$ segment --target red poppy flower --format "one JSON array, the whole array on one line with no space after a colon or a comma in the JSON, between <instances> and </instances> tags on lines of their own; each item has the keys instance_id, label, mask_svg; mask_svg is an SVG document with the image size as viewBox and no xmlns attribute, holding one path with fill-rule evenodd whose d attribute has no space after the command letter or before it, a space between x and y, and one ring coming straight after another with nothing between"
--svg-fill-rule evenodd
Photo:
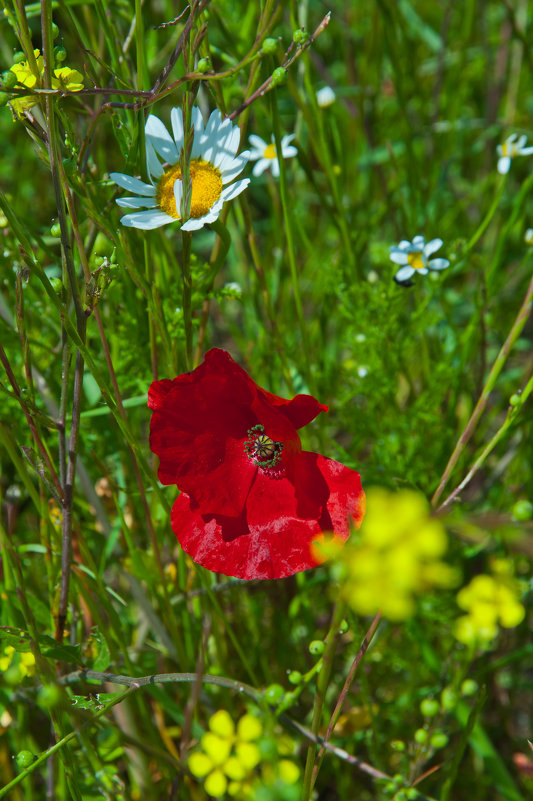
<instances>
[{"instance_id":1,"label":"red poppy flower","mask_svg":"<svg viewBox=\"0 0 533 801\"><path fill-rule=\"evenodd\" d=\"M198 563L213 571L246 579L282 578L316 566L319 562L311 555L310 544L324 531L332 531L344 541L348 536L350 520L359 525L364 513L364 495L358 473L335 461L315 453L302 451L298 430L328 408L309 395L300 394L287 401L259 387L226 351L214 348L208 352L203 363L193 371L177 377L153 382L148 392L148 405L152 410L150 447L160 460L158 475L162 484L176 484L181 492L172 509L171 522L182 548Z\"/></svg>"}]
</instances>

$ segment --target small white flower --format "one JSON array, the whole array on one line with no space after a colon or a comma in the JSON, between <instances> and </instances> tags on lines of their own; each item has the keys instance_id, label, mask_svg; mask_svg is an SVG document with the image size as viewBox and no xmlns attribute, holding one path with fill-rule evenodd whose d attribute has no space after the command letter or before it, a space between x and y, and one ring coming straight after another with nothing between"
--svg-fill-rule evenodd
<instances>
[{"instance_id":1,"label":"small white flower","mask_svg":"<svg viewBox=\"0 0 533 801\"><path fill-rule=\"evenodd\" d=\"M137 210L122 217L121 221L124 225L145 230L153 229L180 220L180 210L183 193L180 161L184 140L182 109L174 107L171 111L172 136L158 117L150 114L145 125L146 145L146 162L150 184L121 173L111 173L109 177L122 188L134 193L133 197L118 198L117 204L124 208ZM181 229L187 231L197 230L217 219L225 201L231 200L243 191L249 183L249 178L229 184L244 168L248 160L249 151L236 155L240 140L240 131L228 118L223 119L219 110L213 111L204 129L203 119L199 108L192 107L192 122L194 133L190 165L190 178L192 187L189 218L181 225Z\"/></svg>"},{"instance_id":2,"label":"small white flower","mask_svg":"<svg viewBox=\"0 0 533 801\"><path fill-rule=\"evenodd\" d=\"M368 372L368 368L365 366L359 366L357 369L357 373L360 378L364 378L367 376Z\"/></svg>"},{"instance_id":3,"label":"small white flower","mask_svg":"<svg viewBox=\"0 0 533 801\"><path fill-rule=\"evenodd\" d=\"M525 243L529 245L533 245L533 228L528 228L525 233L524 238Z\"/></svg>"},{"instance_id":4,"label":"small white flower","mask_svg":"<svg viewBox=\"0 0 533 801\"><path fill-rule=\"evenodd\" d=\"M402 283L409 280L416 273L426 275L430 269L438 271L448 268L450 262L443 258L429 259L429 257L441 247L444 242L440 239L436 238L426 244L423 236L418 235L411 241L403 240L396 246L390 246L390 259L400 267L393 279L397 282Z\"/></svg>"},{"instance_id":5,"label":"small white flower","mask_svg":"<svg viewBox=\"0 0 533 801\"><path fill-rule=\"evenodd\" d=\"M523 135L518 138L517 134L513 133L503 143L497 146L497 152L499 157L497 165L497 169L500 174L507 174L511 165L511 160L516 156L533 154L533 147L525 147L527 140L527 136Z\"/></svg>"},{"instance_id":6,"label":"small white flower","mask_svg":"<svg viewBox=\"0 0 533 801\"><path fill-rule=\"evenodd\" d=\"M317 91L316 95L316 99L319 107L325 108L331 106L335 102L336 98L335 93L331 87L326 86Z\"/></svg>"},{"instance_id":7,"label":"small white flower","mask_svg":"<svg viewBox=\"0 0 533 801\"><path fill-rule=\"evenodd\" d=\"M266 169L270 168L274 177L278 177L280 172L274 137L273 135L271 144L268 144L257 135L252 134L248 137L252 147L249 157L250 161L257 161L252 171L254 176L260 176ZM289 144L296 134L290 134L283 137L281 143L283 158L290 158L297 155L297 148Z\"/></svg>"}]
</instances>

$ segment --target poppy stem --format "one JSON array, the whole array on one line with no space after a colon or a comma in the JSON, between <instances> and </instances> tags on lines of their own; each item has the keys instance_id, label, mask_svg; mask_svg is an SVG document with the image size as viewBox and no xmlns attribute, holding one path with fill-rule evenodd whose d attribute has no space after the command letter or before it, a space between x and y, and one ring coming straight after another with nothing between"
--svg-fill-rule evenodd
<instances>
[{"instance_id":1,"label":"poppy stem","mask_svg":"<svg viewBox=\"0 0 533 801\"><path fill-rule=\"evenodd\" d=\"M314 769L318 746L318 734L322 717L322 711L331 673L334 657L340 634L339 628L344 616L346 608L344 601L338 600L333 612L331 624L325 640L325 648L322 659L322 666L318 675L311 729L312 733L317 737L317 741L310 744L308 748L303 784L302 801L309 801L313 787Z\"/></svg>"}]
</instances>

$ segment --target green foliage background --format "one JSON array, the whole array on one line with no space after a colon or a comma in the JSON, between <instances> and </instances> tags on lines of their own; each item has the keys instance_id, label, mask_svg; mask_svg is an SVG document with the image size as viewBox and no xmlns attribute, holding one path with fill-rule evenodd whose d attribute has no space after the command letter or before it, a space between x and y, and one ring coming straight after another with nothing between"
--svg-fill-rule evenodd
<instances>
[{"instance_id":1,"label":"green foliage background","mask_svg":"<svg viewBox=\"0 0 533 801\"><path fill-rule=\"evenodd\" d=\"M170 684L145 688L108 710L73 708L66 693L46 699L60 678L79 667L131 676L204 670L254 687L268 742L278 738L276 705L267 705L260 693L273 682L292 692L288 671L308 672L317 661L307 646L328 633L336 586L325 567L281 581L248 584L215 577L183 557L170 528L169 511L177 490L156 484L157 463L148 450L147 388L154 378L172 377L193 366L187 351L187 290L181 276L190 269L192 345L201 354L211 346L226 347L261 386L283 396L310 391L331 409L302 432L303 445L360 470L364 486L415 487L430 499L480 397L487 401L478 425L460 451L442 502L481 455L473 478L450 509L451 560L461 567L464 585L497 555L511 558L527 592L530 580L533 442L530 401L533 329L523 304L532 277L532 249L523 238L533 222L531 157L515 157L507 177L496 172L496 145L513 132L532 136L531 2L379 0L369 3L240 3L212 0L194 22L188 57L210 58L213 70L189 80L180 57L159 94L137 110L128 95L91 93L52 99L56 121L51 125L42 93L31 118L14 121L8 107L0 109L2 227L0 338L9 368L1 381L0 450L2 509L0 576L2 643L40 652L37 677L0 676L0 712L10 713L0 728L0 771L6 787L21 770L11 758L25 749L36 756L75 730L78 734L8 791L12 799L198 799L206 797L201 784L187 774L186 756L216 709L228 709L236 720L247 708L242 694L223 687ZM383 781L328 753L315 784L318 799L411 798L414 781L421 797L524 800L532 791L532 775L516 767L531 735L525 711L531 704L531 650L526 623L502 633L491 649L473 652L457 644L451 630L459 612L451 591L421 598L417 616L402 626L382 622L345 704L353 722L332 736L336 744L391 778ZM148 109L168 123L171 108L194 96L205 114L216 107L229 115L281 64L298 28L314 31L331 7L330 24L288 69L286 82L253 101L235 120L243 130L269 140L278 114L281 135L295 132L298 157L287 161L280 182L265 173L222 212L232 244L215 277L211 268L221 241L208 227L193 235L190 262L178 225L147 232L122 228L111 171L143 176L143 130ZM183 8L165 0L42 3L13 1L0 22L0 57L5 70L29 40L16 39L25 18L33 46L41 49L52 15L70 67L83 72L85 88L148 90L169 61L188 16L170 25ZM76 356L76 315L65 271L67 245L85 307L94 296L109 354L91 308L88 313L76 483L72 508L72 559L66 640L55 642L64 545L53 515L53 479L43 465L29 419L63 482L57 420L70 432ZM442 274L417 277L409 289L396 284L388 247L418 234L445 241L439 254L452 262ZM323 732L370 621L349 613L325 696ZM48 152L40 133L57 141L62 203L70 192L77 219L69 213L62 244ZM427 729L449 738L442 749L417 746L413 733L425 724L418 704L427 697L440 701ZM309 729L316 691L313 677L286 712ZM116 686L71 679L67 694L116 690ZM257 794L258 800L303 798L301 786ZM488 699L484 704L460 691L464 678L474 678ZM319 109L314 92L325 84L335 88L336 103ZM294 731L295 758L304 770L306 738ZM260 51L265 37L279 39L273 54ZM109 362L126 408L121 415ZM451 688L453 702L441 701L442 688ZM512 347L499 351L512 331Z\"/></svg>"}]
</instances>

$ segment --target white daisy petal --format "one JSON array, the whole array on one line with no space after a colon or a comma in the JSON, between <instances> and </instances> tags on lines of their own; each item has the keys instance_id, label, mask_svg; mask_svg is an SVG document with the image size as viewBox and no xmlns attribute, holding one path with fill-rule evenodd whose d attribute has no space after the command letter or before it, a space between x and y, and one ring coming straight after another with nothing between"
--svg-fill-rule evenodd
<instances>
[{"instance_id":1,"label":"white daisy petal","mask_svg":"<svg viewBox=\"0 0 533 801\"><path fill-rule=\"evenodd\" d=\"M126 197L124 198L119 198L115 201L119 207L135 209L140 208L153 208L157 206L157 202L155 198L141 197Z\"/></svg>"},{"instance_id":2,"label":"white daisy petal","mask_svg":"<svg viewBox=\"0 0 533 801\"><path fill-rule=\"evenodd\" d=\"M423 275L424 275L428 274L429 270L425 267L421 268L420 268L417 270L418 274Z\"/></svg>"},{"instance_id":3,"label":"white daisy petal","mask_svg":"<svg viewBox=\"0 0 533 801\"><path fill-rule=\"evenodd\" d=\"M405 281L409 279L413 276L415 272L414 268L409 265L400 268L395 275L395 279L400 282Z\"/></svg>"},{"instance_id":4,"label":"white daisy petal","mask_svg":"<svg viewBox=\"0 0 533 801\"><path fill-rule=\"evenodd\" d=\"M164 124L154 115L149 115L145 127L146 136L151 142L157 153L166 161L172 164L176 163L179 157L179 153L173 140Z\"/></svg>"},{"instance_id":5,"label":"white daisy petal","mask_svg":"<svg viewBox=\"0 0 533 801\"><path fill-rule=\"evenodd\" d=\"M280 168L278 159L276 158L271 161L271 170L274 177L279 177L280 172Z\"/></svg>"},{"instance_id":6,"label":"white daisy petal","mask_svg":"<svg viewBox=\"0 0 533 801\"><path fill-rule=\"evenodd\" d=\"M151 139L147 137L146 142L146 157L147 167L150 178L155 178L156 180L163 175L164 171L158 159Z\"/></svg>"},{"instance_id":7,"label":"white daisy petal","mask_svg":"<svg viewBox=\"0 0 533 801\"><path fill-rule=\"evenodd\" d=\"M121 218L121 223L128 227L132 227L144 230L149 230L157 228L175 221L175 219L165 213L158 210L147 210L126 215Z\"/></svg>"},{"instance_id":8,"label":"white daisy petal","mask_svg":"<svg viewBox=\"0 0 533 801\"><path fill-rule=\"evenodd\" d=\"M423 235L418 235L413 238L412 243L415 249L420 249L421 251L424 247L425 240Z\"/></svg>"},{"instance_id":9,"label":"white daisy petal","mask_svg":"<svg viewBox=\"0 0 533 801\"><path fill-rule=\"evenodd\" d=\"M255 134L251 134L248 138L250 143L255 150L256 148L260 155L262 155L267 147L267 143L261 138ZM259 155L255 158L260 157Z\"/></svg>"},{"instance_id":10,"label":"white daisy petal","mask_svg":"<svg viewBox=\"0 0 533 801\"><path fill-rule=\"evenodd\" d=\"M391 248L390 255L390 259L395 263L399 265L404 265L408 263L408 257L406 253L402 252L399 248L394 248L396 249Z\"/></svg>"},{"instance_id":11,"label":"white daisy petal","mask_svg":"<svg viewBox=\"0 0 533 801\"><path fill-rule=\"evenodd\" d=\"M232 199L241 193L247 187L250 182L250 179L243 179L232 184L223 190L220 196L220 201L224 202L228 201Z\"/></svg>"},{"instance_id":12,"label":"white daisy petal","mask_svg":"<svg viewBox=\"0 0 533 801\"><path fill-rule=\"evenodd\" d=\"M511 165L511 160L509 156L505 156L498 159L497 166L497 171L502 175L508 173Z\"/></svg>"},{"instance_id":13,"label":"white daisy petal","mask_svg":"<svg viewBox=\"0 0 533 801\"><path fill-rule=\"evenodd\" d=\"M204 137L203 118L200 109L196 106L191 109L191 123L194 130L194 135L191 153L191 158L197 158L202 152Z\"/></svg>"},{"instance_id":14,"label":"white daisy petal","mask_svg":"<svg viewBox=\"0 0 533 801\"><path fill-rule=\"evenodd\" d=\"M205 220L202 218L194 219L196 218L191 218L181 226L181 230L186 231L191 231L198 230L204 226Z\"/></svg>"},{"instance_id":15,"label":"white daisy petal","mask_svg":"<svg viewBox=\"0 0 533 801\"><path fill-rule=\"evenodd\" d=\"M526 143L527 141L527 136L523 134L523 135L520 136L516 142L516 147L519 152L523 150L522 149Z\"/></svg>"},{"instance_id":16,"label":"white daisy petal","mask_svg":"<svg viewBox=\"0 0 533 801\"><path fill-rule=\"evenodd\" d=\"M294 139L296 134L292 133L284 136L281 141L281 146L282 152L285 147L289 145L290 142Z\"/></svg>"},{"instance_id":17,"label":"white daisy petal","mask_svg":"<svg viewBox=\"0 0 533 801\"><path fill-rule=\"evenodd\" d=\"M529 147L523 147L520 151L520 155L529 155L533 153L533 147L531 146Z\"/></svg>"},{"instance_id":18,"label":"white daisy petal","mask_svg":"<svg viewBox=\"0 0 533 801\"><path fill-rule=\"evenodd\" d=\"M430 260L428 264L429 268L433 270L441 270L445 269L450 265L450 261L446 259L442 258L435 258L437 259Z\"/></svg>"},{"instance_id":19,"label":"white daisy petal","mask_svg":"<svg viewBox=\"0 0 533 801\"><path fill-rule=\"evenodd\" d=\"M424 248L424 255L429 256L438 250L442 246L443 242L440 238L436 238L427 243Z\"/></svg>"},{"instance_id":20,"label":"white daisy petal","mask_svg":"<svg viewBox=\"0 0 533 801\"><path fill-rule=\"evenodd\" d=\"M241 172L249 161L249 151L244 151L243 153L231 160L219 165L214 164L220 169L223 185L227 184Z\"/></svg>"},{"instance_id":21,"label":"white daisy petal","mask_svg":"<svg viewBox=\"0 0 533 801\"><path fill-rule=\"evenodd\" d=\"M267 159L262 158L257 161L253 168L252 173L255 177L262 175L264 171L270 167L271 161Z\"/></svg>"},{"instance_id":22,"label":"white daisy petal","mask_svg":"<svg viewBox=\"0 0 533 801\"><path fill-rule=\"evenodd\" d=\"M177 107L171 108L171 123L173 135L177 151L180 151L183 146L184 137L183 124L183 118L181 108Z\"/></svg>"},{"instance_id":23,"label":"white daisy petal","mask_svg":"<svg viewBox=\"0 0 533 801\"><path fill-rule=\"evenodd\" d=\"M287 146L282 149L282 154L284 158L290 158L296 156L298 152L297 148L293 146Z\"/></svg>"},{"instance_id":24,"label":"white daisy petal","mask_svg":"<svg viewBox=\"0 0 533 801\"><path fill-rule=\"evenodd\" d=\"M177 213L180 214L180 210L182 201L183 193L183 184L180 179L176 179L173 188L176 207Z\"/></svg>"},{"instance_id":25,"label":"white daisy petal","mask_svg":"<svg viewBox=\"0 0 533 801\"><path fill-rule=\"evenodd\" d=\"M138 179L131 176L114 172L110 174L110 178L123 189L144 196L155 196L155 189L153 185L145 183Z\"/></svg>"},{"instance_id":26,"label":"white daisy petal","mask_svg":"<svg viewBox=\"0 0 533 801\"><path fill-rule=\"evenodd\" d=\"M412 246L411 242L407 240L403 240L398 244L398 248L403 251L407 252L413 249Z\"/></svg>"}]
</instances>

